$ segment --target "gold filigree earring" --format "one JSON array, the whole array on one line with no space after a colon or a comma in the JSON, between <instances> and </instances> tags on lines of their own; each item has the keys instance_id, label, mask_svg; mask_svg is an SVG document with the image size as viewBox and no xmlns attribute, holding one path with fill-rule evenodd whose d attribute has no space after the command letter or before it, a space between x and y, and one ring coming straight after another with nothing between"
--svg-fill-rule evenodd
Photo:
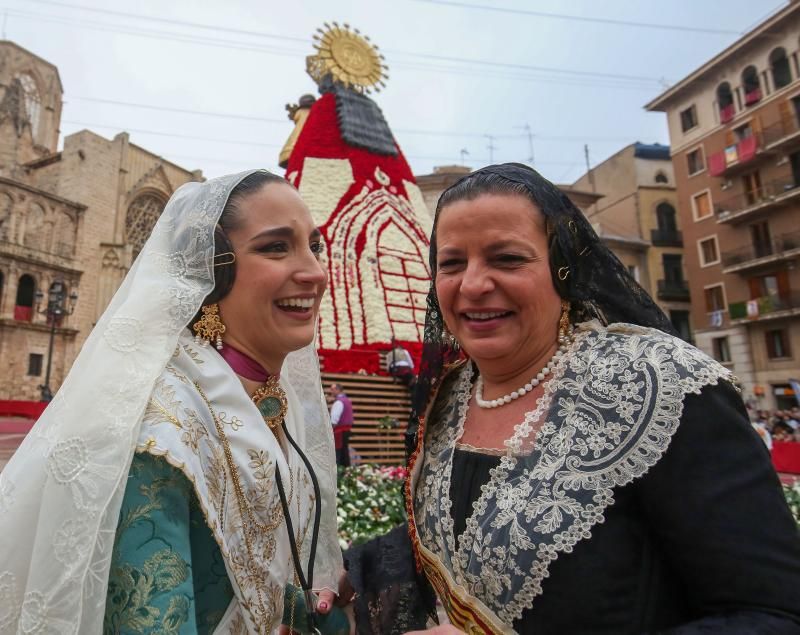
<instances>
[{"instance_id":1,"label":"gold filigree earring","mask_svg":"<svg viewBox=\"0 0 800 635\"><path fill-rule=\"evenodd\" d=\"M219 305L215 303L202 307L202 316L192 327L195 333L195 342L205 346L213 340L218 351L222 349L222 334L226 332L226 327L219 316Z\"/></svg>"},{"instance_id":2,"label":"gold filigree earring","mask_svg":"<svg viewBox=\"0 0 800 635\"><path fill-rule=\"evenodd\" d=\"M452 350L456 351L460 351L460 345L458 341L452 333L451 333L445 324L443 327L443 340Z\"/></svg>"}]
</instances>

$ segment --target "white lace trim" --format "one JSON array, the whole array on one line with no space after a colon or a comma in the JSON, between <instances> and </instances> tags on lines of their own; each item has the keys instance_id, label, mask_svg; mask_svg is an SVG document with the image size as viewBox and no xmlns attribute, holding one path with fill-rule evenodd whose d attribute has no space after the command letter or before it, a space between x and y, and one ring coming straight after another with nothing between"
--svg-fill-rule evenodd
<instances>
[{"instance_id":1,"label":"white lace trim","mask_svg":"<svg viewBox=\"0 0 800 635\"><path fill-rule=\"evenodd\" d=\"M574 343L555 369L535 410L527 414L506 443L509 451L490 473L456 546L449 497L454 445L462 433L470 396L471 366L465 367L439 421L429 423L424 464L415 487L419 538L454 573L454 578L494 611L501 621L510 624L532 606L551 564L562 553L569 553L578 541L590 538L593 525L604 522L606 508L614 502L613 487L622 486L645 474L664 454L680 422L684 397L731 375L729 371L692 346L656 330L622 324L605 327L594 321L580 325ZM515 455L544 413L544 421L537 433L531 455Z\"/></svg>"}]
</instances>

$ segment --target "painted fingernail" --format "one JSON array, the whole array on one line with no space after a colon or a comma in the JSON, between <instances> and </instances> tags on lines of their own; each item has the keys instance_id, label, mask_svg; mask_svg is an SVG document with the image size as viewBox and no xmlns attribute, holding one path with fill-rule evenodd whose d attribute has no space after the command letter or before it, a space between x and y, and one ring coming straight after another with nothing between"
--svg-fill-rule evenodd
<instances>
[{"instance_id":1,"label":"painted fingernail","mask_svg":"<svg viewBox=\"0 0 800 635\"><path fill-rule=\"evenodd\" d=\"M328 603L323 601L319 603L318 608L322 610L327 610L328 608Z\"/></svg>"}]
</instances>

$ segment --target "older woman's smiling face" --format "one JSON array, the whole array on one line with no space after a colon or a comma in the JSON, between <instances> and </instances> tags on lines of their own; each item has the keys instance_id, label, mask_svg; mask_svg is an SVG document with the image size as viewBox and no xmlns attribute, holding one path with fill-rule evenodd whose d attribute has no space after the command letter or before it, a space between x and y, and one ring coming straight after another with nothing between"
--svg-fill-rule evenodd
<instances>
[{"instance_id":1,"label":"older woman's smiling face","mask_svg":"<svg viewBox=\"0 0 800 635\"><path fill-rule=\"evenodd\" d=\"M445 322L453 335L479 366L493 365L496 372L507 373L520 372L552 349L556 339L561 308L560 299L552 283L544 219L541 213L529 199L519 195L484 194L473 200L455 201L441 210L437 226L437 257L436 292Z\"/></svg>"}]
</instances>

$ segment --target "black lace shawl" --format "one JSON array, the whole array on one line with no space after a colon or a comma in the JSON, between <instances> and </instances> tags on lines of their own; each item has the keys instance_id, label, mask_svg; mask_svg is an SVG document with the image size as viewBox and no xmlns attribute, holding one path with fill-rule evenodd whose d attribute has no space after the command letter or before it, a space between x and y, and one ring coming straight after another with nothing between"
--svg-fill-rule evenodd
<instances>
[{"instance_id":1,"label":"black lace shawl","mask_svg":"<svg viewBox=\"0 0 800 635\"><path fill-rule=\"evenodd\" d=\"M435 291L438 217L443 207L456 200L473 198L486 193L515 193L528 197L544 215L549 239L549 260L553 283L559 295L570 302L573 323L597 317L604 325L621 322L656 328L673 335L678 335L667 317L608 247L602 243L586 217L563 192L533 169L521 164L509 163L485 167L460 179L441 195L437 207L431 239L429 261L433 275L428 298L422 362L412 402L412 411L407 431L406 444L409 455L415 446L419 418L429 401L432 388L441 377L445 365L459 356L444 336L444 324Z\"/></svg>"}]
</instances>

